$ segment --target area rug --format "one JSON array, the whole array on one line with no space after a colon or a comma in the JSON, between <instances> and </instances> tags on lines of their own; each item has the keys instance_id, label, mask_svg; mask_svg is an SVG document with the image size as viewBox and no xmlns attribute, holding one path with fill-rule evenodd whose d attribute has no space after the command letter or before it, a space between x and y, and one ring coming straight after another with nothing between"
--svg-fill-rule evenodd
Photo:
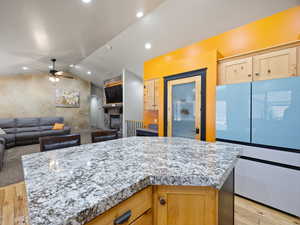
<instances>
[{"instance_id":1,"label":"area rug","mask_svg":"<svg viewBox=\"0 0 300 225\"><path fill-rule=\"evenodd\" d=\"M18 183L24 181L24 176L21 158L24 155L40 152L40 148L39 144L35 144L37 145L31 145L14 147L5 151L4 160L4 166L2 170L0 172L0 187L6 186L12 184ZM90 134L91 133L84 132L86 133L81 133L81 142L82 144L86 144L91 143Z\"/></svg>"}]
</instances>

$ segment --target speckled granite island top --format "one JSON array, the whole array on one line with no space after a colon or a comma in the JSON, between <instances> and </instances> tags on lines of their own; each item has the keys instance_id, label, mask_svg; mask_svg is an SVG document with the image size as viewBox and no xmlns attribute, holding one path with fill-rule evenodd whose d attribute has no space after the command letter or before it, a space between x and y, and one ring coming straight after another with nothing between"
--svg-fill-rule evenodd
<instances>
[{"instance_id":1,"label":"speckled granite island top","mask_svg":"<svg viewBox=\"0 0 300 225\"><path fill-rule=\"evenodd\" d=\"M195 140L180 138L146 137L133 137L111 141L86 145L53 151L23 156L23 163L29 208L30 225L71 225L84 224L97 216L130 197L137 192L150 185L178 185L211 186L220 189L223 183L234 167L241 149L232 145L220 143L208 143Z\"/></svg>"}]
</instances>

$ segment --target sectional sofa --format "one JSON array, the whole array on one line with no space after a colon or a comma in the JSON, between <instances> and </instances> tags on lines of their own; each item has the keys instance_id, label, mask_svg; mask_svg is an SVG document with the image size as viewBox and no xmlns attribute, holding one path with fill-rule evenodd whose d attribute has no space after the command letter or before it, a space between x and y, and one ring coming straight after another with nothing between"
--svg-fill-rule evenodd
<instances>
[{"instance_id":1,"label":"sectional sofa","mask_svg":"<svg viewBox=\"0 0 300 225\"><path fill-rule=\"evenodd\" d=\"M52 130L54 123L64 123L64 117L37 117L35 118L14 118L0 119L0 127L4 130L6 134L0 134L0 171L3 164L4 150L12 147L31 144L35 144L39 143L39 137L62 135L71 134L71 129L66 126L61 130Z\"/></svg>"},{"instance_id":2,"label":"sectional sofa","mask_svg":"<svg viewBox=\"0 0 300 225\"><path fill-rule=\"evenodd\" d=\"M0 138L0 172L2 170L4 157L5 142L4 138Z\"/></svg>"}]
</instances>

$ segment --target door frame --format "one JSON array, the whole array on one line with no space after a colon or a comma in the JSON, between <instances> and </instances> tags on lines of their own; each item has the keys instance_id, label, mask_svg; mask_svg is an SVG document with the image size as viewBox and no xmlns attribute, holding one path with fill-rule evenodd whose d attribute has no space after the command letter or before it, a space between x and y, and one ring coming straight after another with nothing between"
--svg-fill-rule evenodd
<instances>
[{"instance_id":1,"label":"door frame","mask_svg":"<svg viewBox=\"0 0 300 225\"><path fill-rule=\"evenodd\" d=\"M207 68L202 68L204 69L196 70L192 71L174 75L164 77L164 136L168 135L168 105L168 82L174 80L192 77L196 76L200 76L201 80L201 90L200 97L201 95L200 114L200 130L200 140L205 141L206 139L206 76Z\"/></svg>"}]
</instances>

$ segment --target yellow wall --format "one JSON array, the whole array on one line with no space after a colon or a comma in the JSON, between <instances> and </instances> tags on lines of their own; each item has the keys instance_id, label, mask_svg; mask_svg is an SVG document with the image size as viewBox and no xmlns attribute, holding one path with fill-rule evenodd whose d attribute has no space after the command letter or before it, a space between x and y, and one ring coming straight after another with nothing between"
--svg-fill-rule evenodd
<instances>
[{"instance_id":1,"label":"yellow wall","mask_svg":"<svg viewBox=\"0 0 300 225\"><path fill-rule=\"evenodd\" d=\"M300 39L300 6L272 15L268 17L237 28L213 37L174 51L147 61L144 64L144 80L159 78L161 80L159 116L159 134L163 136L163 77L199 69L207 67L207 107L206 105L207 116L206 132L207 141L215 141L215 92L217 72L217 59L221 57L226 57L241 53L265 48ZM147 122L153 120L147 116L150 114L145 113L144 118Z\"/></svg>"}]
</instances>

